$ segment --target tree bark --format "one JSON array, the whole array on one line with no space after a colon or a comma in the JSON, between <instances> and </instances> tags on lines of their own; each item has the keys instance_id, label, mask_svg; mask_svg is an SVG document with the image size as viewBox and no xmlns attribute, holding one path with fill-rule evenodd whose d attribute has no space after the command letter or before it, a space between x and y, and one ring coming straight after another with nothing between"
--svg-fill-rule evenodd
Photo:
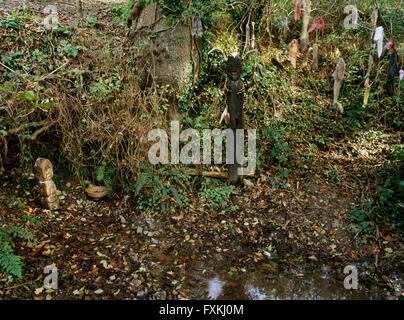
<instances>
[{"instance_id":1,"label":"tree bark","mask_svg":"<svg viewBox=\"0 0 404 320\"><path fill-rule=\"evenodd\" d=\"M307 49L308 45L308 31L311 9L311 0L305 0L304 12L303 19L303 25L300 40L300 51L303 52Z\"/></svg>"},{"instance_id":2,"label":"tree bark","mask_svg":"<svg viewBox=\"0 0 404 320\"><path fill-rule=\"evenodd\" d=\"M376 45L376 44L373 40L374 34L376 29L378 17L378 7L375 7L372 14L371 27L371 33L370 37L371 45L371 49L368 60L369 58L368 69L365 78L365 90L363 103L363 107L367 106L370 89L370 76L373 64L373 56Z\"/></svg>"},{"instance_id":3,"label":"tree bark","mask_svg":"<svg viewBox=\"0 0 404 320\"><path fill-rule=\"evenodd\" d=\"M76 0L76 7L77 17L78 19L82 19L83 17L82 2L81 0Z\"/></svg>"}]
</instances>

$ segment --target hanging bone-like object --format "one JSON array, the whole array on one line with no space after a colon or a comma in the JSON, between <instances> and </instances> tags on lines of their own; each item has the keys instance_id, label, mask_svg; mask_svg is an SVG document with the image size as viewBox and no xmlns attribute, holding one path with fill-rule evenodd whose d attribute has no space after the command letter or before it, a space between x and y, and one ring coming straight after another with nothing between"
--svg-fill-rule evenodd
<instances>
[{"instance_id":1,"label":"hanging bone-like object","mask_svg":"<svg viewBox=\"0 0 404 320\"><path fill-rule=\"evenodd\" d=\"M51 162L47 159L42 158L38 158L35 163L35 174L38 181L40 193L42 194L41 201L42 205L48 209L53 210L59 210L59 199L57 195L57 191L56 186L52 179L53 175L53 168Z\"/></svg>"},{"instance_id":2,"label":"hanging bone-like object","mask_svg":"<svg viewBox=\"0 0 404 320\"><path fill-rule=\"evenodd\" d=\"M199 12L197 12L193 18L192 25L192 36L198 35L200 38L203 34L203 27L201 17Z\"/></svg>"},{"instance_id":3,"label":"hanging bone-like object","mask_svg":"<svg viewBox=\"0 0 404 320\"><path fill-rule=\"evenodd\" d=\"M344 19L344 28L347 29L357 28L358 24L358 10L356 6L354 5L349 5L344 8L344 13L349 15Z\"/></svg>"},{"instance_id":4,"label":"hanging bone-like object","mask_svg":"<svg viewBox=\"0 0 404 320\"><path fill-rule=\"evenodd\" d=\"M223 122L227 125L231 124L230 123L230 113L228 112L228 108L227 105L221 116L220 121L219 123L222 124Z\"/></svg>"},{"instance_id":5,"label":"hanging bone-like object","mask_svg":"<svg viewBox=\"0 0 404 320\"><path fill-rule=\"evenodd\" d=\"M365 81L365 90L364 95L363 106L366 106L367 105L370 92L370 86L369 81Z\"/></svg>"},{"instance_id":6,"label":"hanging bone-like object","mask_svg":"<svg viewBox=\"0 0 404 320\"><path fill-rule=\"evenodd\" d=\"M375 32L373 40L376 42L377 42L377 46L378 58L380 58L382 54L383 50L383 45L384 31L383 27L379 26L381 27L377 27Z\"/></svg>"},{"instance_id":7,"label":"hanging bone-like object","mask_svg":"<svg viewBox=\"0 0 404 320\"><path fill-rule=\"evenodd\" d=\"M296 63L299 50L298 46L299 46L298 40L296 39L294 39L290 42L289 47L289 58L294 69L295 67L296 69Z\"/></svg>"},{"instance_id":8,"label":"hanging bone-like object","mask_svg":"<svg viewBox=\"0 0 404 320\"><path fill-rule=\"evenodd\" d=\"M335 72L333 73L334 83L334 94L333 105L335 105L341 114L345 111L344 110L342 106L338 101L339 96L341 87L341 82L344 77L344 73L345 71L346 65L343 58L339 55L338 62Z\"/></svg>"},{"instance_id":9,"label":"hanging bone-like object","mask_svg":"<svg viewBox=\"0 0 404 320\"><path fill-rule=\"evenodd\" d=\"M312 70L314 71L318 71L318 45L316 42L313 46L313 50L312 55L313 53L313 59Z\"/></svg>"}]
</instances>

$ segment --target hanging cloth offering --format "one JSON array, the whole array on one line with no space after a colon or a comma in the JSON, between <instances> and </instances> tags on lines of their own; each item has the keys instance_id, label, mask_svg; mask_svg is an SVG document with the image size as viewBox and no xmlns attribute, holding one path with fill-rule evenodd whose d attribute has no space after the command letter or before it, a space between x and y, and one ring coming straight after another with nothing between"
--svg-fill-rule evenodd
<instances>
[{"instance_id":1,"label":"hanging cloth offering","mask_svg":"<svg viewBox=\"0 0 404 320\"><path fill-rule=\"evenodd\" d=\"M296 39L294 39L290 42L289 47L289 58L294 69L295 67L296 69L296 63L299 49L298 46L298 40Z\"/></svg>"},{"instance_id":2,"label":"hanging cloth offering","mask_svg":"<svg viewBox=\"0 0 404 320\"><path fill-rule=\"evenodd\" d=\"M344 77L344 73L345 71L346 65L343 58L339 55L338 61L335 72L333 73L334 83L334 94L333 105L335 105L341 114L345 111L344 110L342 106L338 101L339 96L341 87L341 82Z\"/></svg>"},{"instance_id":3,"label":"hanging cloth offering","mask_svg":"<svg viewBox=\"0 0 404 320\"><path fill-rule=\"evenodd\" d=\"M298 0L296 4L295 11L295 19L296 21L300 20L300 13L302 0Z\"/></svg>"},{"instance_id":4,"label":"hanging cloth offering","mask_svg":"<svg viewBox=\"0 0 404 320\"><path fill-rule=\"evenodd\" d=\"M404 70L400 70L399 73L399 78L401 82L404 78Z\"/></svg>"},{"instance_id":5,"label":"hanging cloth offering","mask_svg":"<svg viewBox=\"0 0 404 320\"><path fill-rule=\"evenodd\" d=\"M395 89L394 87L395 77L399 76L398 61L397 48L395 44L393 43L391 47L392 54L391 54L388 68L387 72L386 89L387 93L390 97L394 95Z\"/></svg>"},{"instance_id":6,"label":"hanging cloth offering","mask_svg":"<svg viewBox=\"0 0 404 320\"><path fill-rule=\"evenodd\" d=\"M381 27L377 27L375 32L373 40L378 43L377 44L378 58L380 58L382 54L383 48L383 43L384 31L383 27L379 26Z\"/></svg>"},{"instance_id":7,"label":"hanging cloth offering","mask_svg":"<svg viewBox=\"0 0 404 320\"><path fill-rule=\"evenodd\" d=\"M200 38L203 34L203 27L201 19L199 12L197 12L193 18L192 25L192 36L198 35Z\"/></svg>"},{"instance_id":8,"label":"hanging cloth offering","mask_svg":"<svg viewBox=\"0 0 404 320\"><path fill-rule=\"evenodd\" d=\"M324 34L324 30L325 26L324 22L321 16L318 16L315 20L314 22L308 31L308 33L310 33L315 30L315 29L318 25L323 35Z\"/></svg>"},{"instance_id":9,"label":"hanging cloth offering","mask_svg":"<svg viewBox=\"0 0 404 320\"><path fill-rule=\"evenodd\" d=\"M344 8L344 13L349 15L344 19L344 28L347 29L356 28L358 24L358 10L356 6L357 5L349 5Z\"/></svg>"},{"instance_id":10,"label":"hanging cloth offering","mask_svg":"<svg viewBox=\"0 0 404 320\"><path fill-rule=\"evenodd\" d=\"M288 27L288 19L289 18L285 17L283 25L284 29L286 30L290 29Z\"/></svg>"}]
</instances>

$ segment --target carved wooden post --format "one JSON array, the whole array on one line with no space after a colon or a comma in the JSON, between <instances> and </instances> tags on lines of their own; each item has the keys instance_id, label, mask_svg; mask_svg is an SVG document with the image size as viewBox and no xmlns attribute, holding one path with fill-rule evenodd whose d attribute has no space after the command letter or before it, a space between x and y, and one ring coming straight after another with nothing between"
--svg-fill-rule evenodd
<instances>
[{"instance_id":1,"label":"carved wooden post","mask_svg":"<svg viewBox=\"0 0 404 320\"><path fill-rule=\"evenodd\" d=\"M241 79L242 67L242 59L238 54L229 55L226 65L226 71L228 79L226 83L226 103L228 111L230 115L230 127L233 132L234 142L233 140L234 150L234 164L228 164L228 179L230 183L235 184L239 182L238 168L241 166L237 162L236 137L236 129L243 129L244 127L243 107L244 97L244 85Z\"/></svg>"},{"instance_id":2,"label":"carved wooden post","mask_svg":"<svg viewBox=\"0 0 404 320\"><path fill-rule=\"evenodd\" d=\"M57 195L57 191L56 186L52 179L53 175L53 168L51 162L47 159L41 158L37 158L35 165L35 175L38 181L39 189L42 196L41 201L42 205L48 209L53 210L59 210L59 199Z\"/></svg>"}]
</instances>

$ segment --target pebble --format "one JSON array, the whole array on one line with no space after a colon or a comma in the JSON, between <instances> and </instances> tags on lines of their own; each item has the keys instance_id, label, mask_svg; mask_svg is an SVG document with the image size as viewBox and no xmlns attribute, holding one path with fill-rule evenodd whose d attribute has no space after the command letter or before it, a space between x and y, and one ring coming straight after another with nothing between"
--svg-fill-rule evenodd
<instances>
[{"instance_id":1,"label":"pebble","mask_svg":"<svg viewBox=\"0 0 404 320\"><path fill-rule=\"evenodd\" d=\"M166 300L167 295L165 291L161 291L163 292L156 292L153 294L153 298L156 300Z\"/></svg>"},{"instance_id":2,"label":"pebble","mask_svg":"<svg viewBox=\"0 0 404 320\"><path fill-rule=\"evenodd\" d=\"M143 230L144 229L140 226L137 227L137 232L138 234L142 234Z\"/></svg>"},{"instance_id":3,"label":"pebble","mask_svg":"<svg viewBox=\"0 0 404 320\"><path fill-rule=\"evenodd\" d=\"M157 239L153 238L151 238L151 242L154 244L158 244L159 242Z\"/></svg>"},{"instance_id":4,"label":"pebble","mask_svg":"<svg viewBox=\"0 0 404 320\"><path fill-rule=\"evenodd\" d=\"M77 200L76 202L79 208L83 208L83 201L81 200Z\"/></svg>"},{"instance_id":5,"label":"pebble","mask_svg":"<svg viewBox=\"0 0 404 320\"><path fill-rule=\"evenodd\" d=\"M254 187L254 185L250 180L246 179L243 180L243 181L246 186L250 188Z\"/></svg>"},{"instance_id":6,"label":"pebble","mask_svg":"<svg viewBox=\"0 0 404 320\"><path fill-rule=\"evenodd\" d=\"M145 294L146 293L142 290L141 290L137 292L137 297L143 297Z\"/></svg>"}]
</instances>

